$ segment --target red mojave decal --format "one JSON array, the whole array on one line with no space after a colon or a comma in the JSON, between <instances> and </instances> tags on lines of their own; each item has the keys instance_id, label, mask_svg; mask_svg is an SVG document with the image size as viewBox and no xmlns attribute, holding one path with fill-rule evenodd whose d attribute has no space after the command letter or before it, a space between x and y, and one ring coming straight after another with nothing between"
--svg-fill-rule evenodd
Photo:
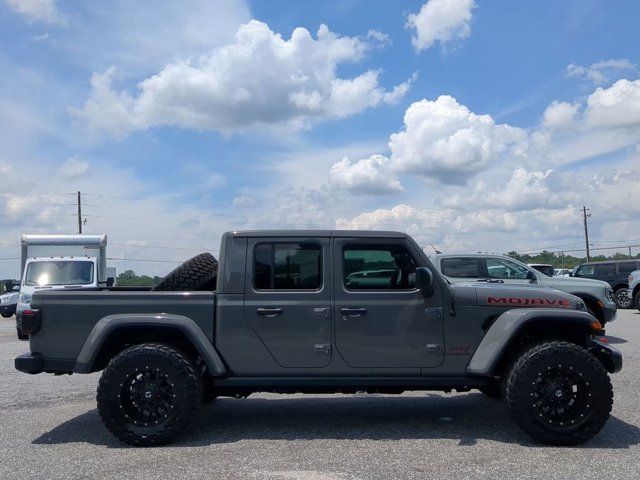
<instances>
[{"instance_id":1,"label":"red mojave decal","mask_svg":"<svg viewBox=\"0 0 640 480\"><path fill-rule=\"evenodd\" d=\"M487 305L514 305L521 306L544 307L567 308L573 308L573 307L570 301L566 299L553 299L535 298L513 297L497 297L487 296Z\"/></svg>"}]
</instances>

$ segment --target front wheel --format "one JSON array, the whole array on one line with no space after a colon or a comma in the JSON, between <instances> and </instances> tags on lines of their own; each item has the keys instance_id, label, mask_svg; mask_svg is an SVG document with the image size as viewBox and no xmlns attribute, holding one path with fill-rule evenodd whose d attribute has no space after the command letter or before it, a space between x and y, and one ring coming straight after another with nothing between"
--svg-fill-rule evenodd
<instances>
[{"instance_id":1,"label":"front wheel","mask_svg":"<svg viewBox=\"0 0 640 480\"><path fill-rule=\"evenodd\" d=\"M629 294L627 288L623 287L624 288L618 288L614 293L614 300L618 308L622 309L626 309L632 307L632 300Z\"/></svg>"},{"instance_id":2,"label":"front wheel","mask_svg":"<svg viewBox=\"0 0 640 480\"><path fill-rule=\"evenodd\" d=\"M554 341L537 344L523 353L514 364L508 376L505 391L504 402L512 418L519 426L536 440L553 445L573 445L581 443L591 438L601 430L608 418L613 404L613 391L609 376L597 358L580 346L568 342Z\"/></svg>"},{"instance_id":3,"label":"front wheel","mask_svg":"<svg viewBox=\"0 0 640 480\"><path fill-rule=\"evenodd\" d=\"M202 390L200 379L196 372L193 362L182 353L166 345L154 344L141 344L126 349L114 357L105 368L99 383L97 397L98 411L107 429L123 442L138 446L147 446L164 444L171 441L187 427L192 420L201 402Z\"/></svg>"}]
</instances>

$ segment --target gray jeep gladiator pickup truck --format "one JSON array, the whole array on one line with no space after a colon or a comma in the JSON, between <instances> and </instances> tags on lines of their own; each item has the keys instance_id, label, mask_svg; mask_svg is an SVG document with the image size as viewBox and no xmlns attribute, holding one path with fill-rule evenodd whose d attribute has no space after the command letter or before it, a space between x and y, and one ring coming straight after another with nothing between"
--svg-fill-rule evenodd
<instances>
[{"instance_id":1,"label":"gray jeep gladiator pickup truck","mask_svg":"<svg viewBox=\"0 0 640 480\"><path fill-rule=\"evenodd\" d=\"M538 441L561 445L577 444L591 438L604 426L612 407L613 395L609 374L621 370L621 354L607 343L601 324L587 312L583 300L557 290L489 282L451 285L434 267L419 246L407 234L392 232L329 231L269 231L261 232L228 232L222 236L219 265L210 254L201 254L170 273L154 291L129 290L117 287L77 291L38 291L33 297L30 308L17 319L20 331L29 336L31 351L16 358L15 367L22 372L65 374L103 371L97 390L98 411L107 428L122 441L135 445L156 445L172 441L196 415L200 403L221 396L245 397L255 392L398 393L407 390L469 391L476 388L493 397L501 397L514 422Z\"/></svg>"}]
</instances>

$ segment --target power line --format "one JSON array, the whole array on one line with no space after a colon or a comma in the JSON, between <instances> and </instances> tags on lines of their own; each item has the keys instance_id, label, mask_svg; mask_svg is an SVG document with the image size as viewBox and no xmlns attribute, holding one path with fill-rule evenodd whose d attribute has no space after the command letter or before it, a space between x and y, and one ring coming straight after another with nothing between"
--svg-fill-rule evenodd
<instances>
[{"instance_id":1,"label":"power line","mask_svg":"<svg viewBox=\"0 0 640 480\"><path fill-rule=\"evenodd\" d=\"M163 263L169 263L180 264L184 262L180 261L168 260L146 259L123 257L107 257L107 260L116 261L122 261L131 262L129 261L138 262Z\"/></svg>"}]
</instances>

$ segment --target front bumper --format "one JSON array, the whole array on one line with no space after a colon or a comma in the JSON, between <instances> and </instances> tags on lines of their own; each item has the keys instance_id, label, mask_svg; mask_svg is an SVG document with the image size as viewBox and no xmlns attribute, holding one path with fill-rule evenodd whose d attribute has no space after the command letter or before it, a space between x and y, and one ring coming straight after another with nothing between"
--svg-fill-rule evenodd
<instances>
[{"instance_id":1,"label":"front bumper","mask_svg":"<svg viewBox=\"0 0 640 480\"><path fill-rule=\"evenodd\" d=\"M589 351L599 359L607 371L611 373L618 373L622 368L622 354L617 348L612 346L607 342L606 337L593 338Z\"/></svg>"},{"instance_id":2,"label":"front bumper","mask_svg":"<svg viewBox=\"0 0 640 480\"><path fill-rule=\"evenodd\" d=\"M608 323L614 321L617 315L617 305L612 301L607 301L603 304L602 308L604 319L604 323Z\"/></svg>"},{"instance_id":3,"label":"front bumper","mask_svg":"<svg viewBox=\"0 0 640 480\"><path fill-rule=\"evenodd\" d=\"M30 352L21 355L15 358L15 368L19 371L26 373L32 374L36 374L40 373L44 371L44 361L42 355L38 353L30 353Z\"/></svg>"}]
</instances>

